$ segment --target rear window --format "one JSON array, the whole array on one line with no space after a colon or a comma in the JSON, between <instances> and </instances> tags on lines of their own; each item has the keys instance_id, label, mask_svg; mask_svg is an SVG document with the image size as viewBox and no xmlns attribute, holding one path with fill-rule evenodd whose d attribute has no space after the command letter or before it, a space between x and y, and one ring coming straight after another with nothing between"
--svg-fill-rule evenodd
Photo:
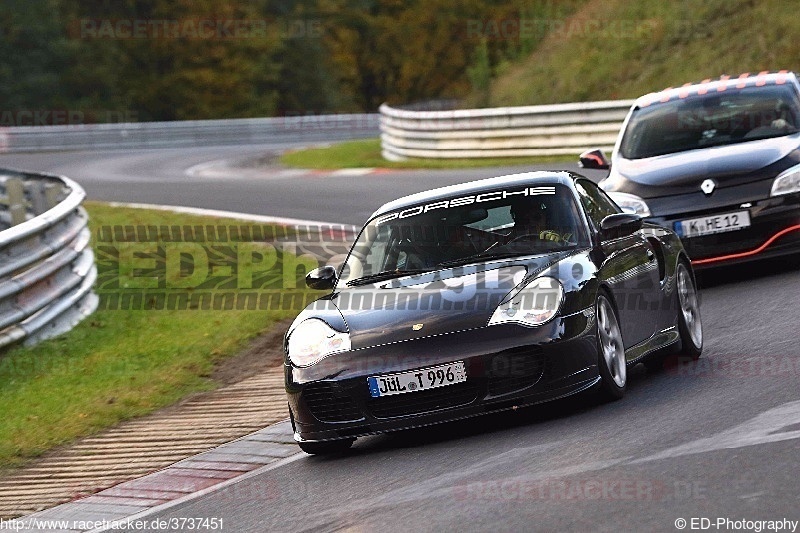
<instances>
[{"instance_id":1,"label":"rear window","mask_svg":"<svg viewBox=\"0 0 800 533\"><path fill-rule=\"evenodd\" d=\"M627 159L637 159L696 149L787 135L798 132L800 124L800 105L796 91L789 85L760 87L728 88L724 92L710 91L705 95L694 95L686 98L635 109L629 121L620 146L620 154Z\"/></svg>"}]
</instances>

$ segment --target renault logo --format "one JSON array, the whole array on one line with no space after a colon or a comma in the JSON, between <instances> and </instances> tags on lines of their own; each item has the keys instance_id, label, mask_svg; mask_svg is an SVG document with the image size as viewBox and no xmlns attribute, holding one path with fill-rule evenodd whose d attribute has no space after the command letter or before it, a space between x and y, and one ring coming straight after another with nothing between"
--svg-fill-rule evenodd
<instances>
[{"instance_id":1,"label":"renault logo","mask_svg":"<svg viewBox=\"0 0 800 533\"><path fill-rule=\"evenodd\" d=\"M701 190L708 196L708 195L712 194L715 189L716 185L714 181L710 179L707 179L702 182L701 186Z\"/></svg>"},{"instance_id":2,"label":"renault logo","mask_svg":"<svg viewBox=\"0 0 800 533\"><path fill-rule=\"evenodd\" d=\"M414 331L418 331L422 329L424 324L423 323L413 324L412 329Z\"/></svg>"}]
</instances>

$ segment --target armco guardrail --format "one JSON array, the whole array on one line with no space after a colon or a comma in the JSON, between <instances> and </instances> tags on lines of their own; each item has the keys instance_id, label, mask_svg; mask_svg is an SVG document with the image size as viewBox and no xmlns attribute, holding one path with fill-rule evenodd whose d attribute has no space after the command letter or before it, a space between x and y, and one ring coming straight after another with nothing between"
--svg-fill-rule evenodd
<instances>
[{"instance_id":1,"label":"armco guardrail","mask_svg":"<svg viewBox=\"0 0 800 533\"><path fill-rule=\"evenodd\" d=\"M474 158L576 154L586 149L598 147L612 149L622 123L633 101L625 100L533 106L444 111L416 111L392 108L385 104L380 107L380 123L383 157L389 160L401 160L409 158Z\"/></svg>"},{"instance_id":2,"label":"armco guardrail","mask_svg":"<svg viewBox=\"0 0 800 533\"><path fill-rule=\"evenodd\" d=\"M53 150L168 148L178 147L301 141L324 142L378 136L379 116L375 114L343 114L339 115L313 115L244 119L95 124L87 125L28 126L0 128L0 152L24 152Z\"/></svg>"},{"instance_id":3,"label":"armco guardrail","mask_svg":"<svg viewBox=\"0 0 800 533\"><path fill-rule=\"evenodd\" d=\"M89 245L90 232L87 226L88 216L81 204L85 196L83 189L73 181L62 177L0 169L0 348L21 341L32 343L67 331L97 308L98 298L91 290L97 274L93 253Z\"/></svg>"}]
</instances>

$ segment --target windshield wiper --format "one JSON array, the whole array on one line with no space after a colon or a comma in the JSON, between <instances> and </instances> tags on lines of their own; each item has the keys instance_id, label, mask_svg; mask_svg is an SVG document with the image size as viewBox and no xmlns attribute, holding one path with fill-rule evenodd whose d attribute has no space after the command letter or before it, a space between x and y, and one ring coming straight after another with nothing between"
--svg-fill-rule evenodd
<instances>
[{"instance_id":1,"label":"windshield wiper","mask_svg":"<svg viewBox=\"0 0 800 533\"><path fill-rule=\"evenodd\" d=\"M490 254L481 253L465 257L459 259L455 259L439 263L437 266L442 267L456 266L462 264L466 264L480 260L484 261L507 258L534 255L540 255L547 252L532 252L528 251L524 252L516 251L509 251Z\"/></svg>"},{"instance_id":2,"label":"windshield wiper","mask_svg":"<svg viewBox=\"0 0 800 533\"><path fill-rule=\"evenodd\" d=\"M391 270L383 271L368 275L348 281L345 285L352 286L357 286L404 276L430 272L434 269L399 269L397 270Z\"/></svg>"}]
</instances>

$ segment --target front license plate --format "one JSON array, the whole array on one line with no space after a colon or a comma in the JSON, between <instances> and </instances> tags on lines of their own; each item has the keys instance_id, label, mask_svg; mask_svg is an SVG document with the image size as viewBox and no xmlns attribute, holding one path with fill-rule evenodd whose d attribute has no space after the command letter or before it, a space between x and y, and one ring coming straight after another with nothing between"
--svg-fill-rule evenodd
<instances>
[{"instance_id":1,"label":"front license plate","mask_svg":"<svg viewBox=\"0 0 800 533\"><path fill-rule=\"evenodd\" d=\"M367 377L371 397L377 397L386 396L432 389L446 386L466 381L467 377L463 360L451 363L407 372Z\"/></svg>"},{"instance_id":2,"label":"front license plate","mask_svg":"<svg viewBox=\"0 0 800 533\"><path fill-rule=\"evenodd\" d=\"M751 226L749 214L747 210L736 212L698 218L674 222L674 227L677 234L681 237L692 237L710 234L739 230Z\"/></svg>"}]
</instances>

